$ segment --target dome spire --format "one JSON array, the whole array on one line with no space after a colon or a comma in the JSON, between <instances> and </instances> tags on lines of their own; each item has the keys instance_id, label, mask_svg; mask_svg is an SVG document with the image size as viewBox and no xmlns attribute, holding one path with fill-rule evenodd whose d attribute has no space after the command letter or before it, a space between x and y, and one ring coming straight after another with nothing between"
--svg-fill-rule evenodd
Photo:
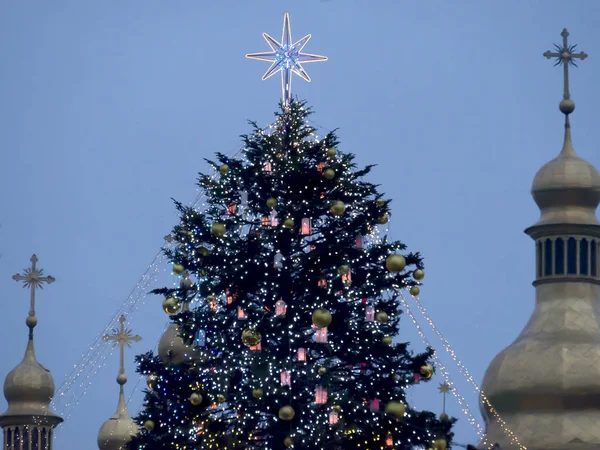
<instances>
[{"instance_id":1,"label":"dome spire","mask_svg":"<svg viewBox=\"0 0 600 450\"><path fill-rule=\"evenodd\" d=\"M113 347L119 346L120 350L120 363L119 372L116 380L119 385L119 396L117 409L114 415L102 425L98 435L98 445L101 450L125 450L133 435L137 434L138 428L128 412L124 396L124 385L127 381L124 366L124 349L131 346L130 342L139 342L142 338L138 335L133 336L131 330L125 328L126 317L122 314L119 319L120 327L114 329L112 334L103 336L103 341L113 341Z\"/></svg>"}]
</instances>

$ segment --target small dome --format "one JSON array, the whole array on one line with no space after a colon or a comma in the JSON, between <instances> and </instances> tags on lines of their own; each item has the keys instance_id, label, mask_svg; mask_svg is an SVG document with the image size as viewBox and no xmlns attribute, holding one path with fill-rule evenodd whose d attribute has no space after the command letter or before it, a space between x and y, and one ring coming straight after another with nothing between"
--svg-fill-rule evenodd
<instances>
[{"instance_id":1,"label":"small dome","mask_svg":"<svg viewBox=\"0 0 600 450\"><path fill-rule=\"evenodd\" d=\"M180 336L179 326L173 322L163 334L160 339L158 346L158 354L165 363L177 365L182 363L187 360L193 360L198 359L200 354L199 350L195 349L191 345L187 345Z\"/></svg>"},{"instance_id":2,"label":"small dome","mask_svg":"<svg viewBox=\"0 0 600 450\"><path fill-rule=\"evenodd\" d=\"M132 437L138 435L139 429L137 425L130 416L126 407L123 393L120 393L117 412L102 425L99 431L97 443L100 450L127 450Z\"/></svg>"},{"instance_id":3,"label":"small dome","mask_svg":"<svg viewBox=\"0 0 600 450\"><path fill-rule=\"evenodd\" d=\"M33 344L33 340L30 339L22 362L13 369L7 376L4 383L4 395L8 404L8 410L2 415L6 416L11 415L54 415L50 410L49 406L52 398L55 392L55 385L50 371L40 364L35 357Z\"/></svg>"}]
</instances>

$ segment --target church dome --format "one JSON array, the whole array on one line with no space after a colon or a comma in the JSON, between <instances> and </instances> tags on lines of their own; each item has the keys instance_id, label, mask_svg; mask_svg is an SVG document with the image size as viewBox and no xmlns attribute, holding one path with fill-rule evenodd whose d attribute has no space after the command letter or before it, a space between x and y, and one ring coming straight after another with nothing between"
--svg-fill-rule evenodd
<instances>
[{"instance_id":1,"label":"church dome","mask_svg":"<svg viewBox=\"0 0 600 450\"><path fill-rule=\"evenodd\" d=\"M168 364L178 365L187 360L194 360L199 358L199 350L193 348L193 346L186 344L180 335L179 326L173 322L165 331L161 337L158 346L158 354L163 361Z\"/></svg>"},{"instance_id":2,"label":"church dome","mask_svg":"<svg viewBox=\"0 0 600 450\"><path fill-rule=\"evenodd\" d=\"M97 442L100 450L127 450L132 437L138 435L139 429L137 425L130 416L126 407L123 394L119 395L119 402L117 412L102 425L99 431Z\"/></svg>"}]
</instances>

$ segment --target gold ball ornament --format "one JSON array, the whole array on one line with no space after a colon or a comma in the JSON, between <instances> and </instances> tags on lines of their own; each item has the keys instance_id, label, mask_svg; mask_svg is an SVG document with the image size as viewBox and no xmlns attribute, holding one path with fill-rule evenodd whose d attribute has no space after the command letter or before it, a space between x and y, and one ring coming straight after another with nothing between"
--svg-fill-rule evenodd
<instances>
[{"instance_id":1,"label":"gold ball ornament","mask_svg":"<svg viewBox=\"0 0 600 450\"><path fill-rule=\"evenodd\" d=\"M293 219L289 218L286 218L283 223L283 227L289 229L293 229L295 224Z\"/></svg>"},{"instance_id":2,"label":"gold ball ornament","mask_svg":"<svg viewBox=\"0 0 600 450\"><path fill-rule=\"evenodd\" d=\"M255 399L259 399L263 397L264 393L263 388L257 388L252 390L252 395Z\"/></svg>"},{"instance_id":3,"label":"gold ball ornament","mask_svg":"<svg viewBox=\"0 0 600 450\"><path fill-rule=\"evenodd\" d=\"M388 322L389 318L388 314L384 311L378 311L375 316L375 319L380 323L384 323Z\"/></svg>"},{"instance_id":4,"label":"gold ball ornament","mask_svg":"<svg viewBox=\"0 0 600 450\"><path fill-rule=\"evenodd\" d=\"M413 278L418 281L422 280L424 277L424 271L421 269L416 269L413 273Z\"/></svg>"},{"instance_id":5,"label":"gold ball ornament","mask_svg":"<svg viewBox=\"0 0 600 450\"><path fill-rule=\"evenodd\" d=\"M144 427L147 431L151 431L155 428L155 424L154 421L150 420L146 420L143 425Z\"/></svg>"},{"instance_id":6,"label":"gold ball ornament","mask_svg":"<svg viewBox=\"0 0 600 450\"><path fill-rule=\"evenodd\" d=\"M403 270L406 265L406 259L401 255L395 254L391 254L393 255L388 256L386 260L386 267L390 272L397 273Z\"/></svg>"},{"instance_id":7,"label":"gold ball ornament","mask_svg":"<svg viewBox=\"0 0 600 450\"><path fill-rule=\"evenodd\" d=\"M339 216L343 215L346 209L346 205L341 201L339 200L335 200L337 201L333 201L330 207L330 213L335 216Z\"/></svg>"},{"instance_id":8,"label":"gold ball ornament","mask_svg":"<svg viewBox=\"0 0 600 450\"><path fill-rule=\"evenodd\" d=\"M221 223L215 223L211 225L211 232L214 236L221 237L225 235L226 231L225 225Z\"/></svg>"},{"instance_id":9,"label":"gold ball ornament","mask_svg":"<svg viewBox=\"0 0 600 450\"><path fill-rule=\"evenodd\" d=\"M338 274L341 275L345 275L347 274L349 270L349 266L344 264L344 265L339 266L337 269Z\"/></svg>"},{"instance_id":10,"label":"gold ball ornament","mask_svg":"<svg viewBox=\"0 0 600 450\"><path fill-rule=\"evenodd\" d=\"M225 402L226 399L224 395L222 394L218 394L216 397L217 402L221 403Z\"/></svg>"},{"instance_id":11,"label":"gold ball ornament","mask_svg":"<svg viewBox=\"0 0 600 450\"><path fill-rule=\"evenodd\" d=\"M441 421L448 421L449 419L449 418L448 414L444 413L441 413L439 417Z\"/></svg>"},{"instance_id":12,"label":"gold ball ornament","mask_svg":"<svg viewBox=\"0 0 600 450\"><path fill-rule=\"evenodd\" d=\"M326 367L320 367L318 370L319 375L323 376L323 375L327 374L328 371Z\"/></svg>"},{"instance_id":13,"label":"gold ball ornament","mask_svg":"<svg viewBox=\"0 0 600 450\"><path fill-rule=\"evenodd\" d=\"M406 409L406 405L401 402L396 401L392 401L388 403L387 403L385 407L385 413L391 414L397 417L398 418L403 418L405 415Z\"/></svg>"},{"instance_id":14,"label":"gold ball ornament","mask_svg":"<svg viewBox=\"0 0 600 450\"><path fill-rule=\"evenodd\" d=\"M278 414L280 419L286 421L290 421L294 418L295 414L294 410L291 406L287 405L288 406L284 406L280 409Z\"/></svg>"},{"instance_id":15,"label":"gold ball ornament","mask_svg":"<svg viewBox=\"0 0 600 450\"><path fill-rule=\"evenodd\" d=\"M385 204L385 200L382 198L377 198L375 201L376 206L379 207L383 207Z\"/></svg>"},{"instance_id":16,"label":"gold ball ornament","mask_svg":"<svg viewBox=\"0 0 600 450\"><path fill-rule=\"evenodd\" d=\"M377 223L383 225L383 224L387 224L389 220L389 218L387 214L383 214L377 218Z\"/></svg>"},{"instance_id":17,"label":"gold ball ornament","mask_svg":"<svg viewBox=\"0 0 600 450\"><path fill-rule=\"evenodd\" d=\"M249 328L246 328L242 333L242 341L245 345L249 347L258 345L259 342L260 344L261 338L261 334L257 331L253 329Z\"/></svg>"},{"instance_id":18,"label":"gold ball ornament","mask_svg":"<svg viewBox=\"0 0 600 450\"><path fill-rule=\"evenodd\" d=\"M210 250L207 248L203 246L202 246L198 248L198 252L199 252L201 256L208 256L210 254Z\"/></svg>"},{"instance_id":19,"label":"gold ball ornament","mask_svg":"<svg viewBox=\"0 0 600 450\"><path fill-rule=\"evenodd\" d=\"M193 393L192 393L189 399L192 405L196 406L201 404L203 400L202 394L195 392Z\"/></svg>"},{"instance_id":20,"label":"gold ball ornament","mask_svg":"<svg viewBox=\"0 0 600 450\"><path fill-rule=\"evenodd\" d=\"M171 315L177 314L180 311L181 307L181 303L178 298L172 297L168 297L163 300L162 305L163 310L168 314Z\"/></svg>"},{"instance_id":21,"label":"gold ball ornament","mask_svg":"<svg viewBox=\"0 0 600 450\"><path fill-rule=\"evenodd\" d=\"M412 296L418 296L420 292L420 288L417 286L412 286L409 291Z\"/></svg>"},{"instance_id":22,"label":"gold ball ornament","mask_svg":"<svg viewBox=\"0 0 600 450\"><path fill-rule=\"evenodd\" d=\"M326 153L328 157L333 158L337 155L337 150L334 148L328 148Z\"/></svg>"},{"instance_id":23,"label":"gold ball ornament","mask_svg":"<svg viewBox=\"0 0 600 450\"><path fill-rule=\"evenodd\" d=\"M339 413L340 413L342 409L340 405L334 405L332 409L333 409L334 412Z\"/></svg>"},{"instance_id":24,"label":"gold ball ornament","mask_svg":"<svg viewBox=\"0 0 600 450\"><path fill-rule=\"evenodd\" d=\"M390 336L384 336L382 339L382 343L389 346L392 344L392 337Z\"/></svg>"},{"instance_id":25,"label":"gold ball ornament","mask_svg":"<svg viewBox=\"0 0 600 450\"><path fill-rule=\"evenodd\" d=\"M284 445L288 448L292 447L294 444L294 442L292 438L288 436L284 439Z\"/></svg>"},{"instance_id":26,"label":"gold ball ornament","mask_svg":"<svg viewBox=\"0 0 600 450\"><path fill-rule=\"evenodd\" d=\"M155 389L159 379L157 375L153 374L149 374L146 379L146 383L149 389L153 390Z\"/></svg>"},{"instance_id":27,"label":"gold ball ornament","mask_svg":"<svg viewBox=\"0 0 600 450\"><path fill-rule=\"evenodd\" d=\"M193 283L191 279L187 278L183 278L180 282L180 288L183 289L191 289L193 285Z\"/></svg>"},{"instance_id":28,"label":"gold ball ornament","mask_svg":"<svg viewBox=\"0 0 600 450\"><path fill-rule=\"evenodd\" d=\"M183 265L179 264L174 264L173 269L173 273L176 275L182 275L185 271L185 269Z\"/></svg>"},{"instance_id":29,"label":"gold ball ornament","mask_svg":"<svg viewBox=\"0 0 600 450\"><path fill-rule=\"evenodd\" d=\"M447 448L447 441L444 439L436 439L432 444L432 449L435 450L446 450Z\"/></svg>"},{"instance_id":30,"label":"gold ball ornament","mask_svg":"<svg viewBox=\"0 0 600 450\"><path fill-rule=\"evenodd\" d=\"M277 205L277 201L275 198L271 197L267 199L266 204L269 208L275 208Z\"/></svg>"},{"instance_id":31,"label":"gold ball ornament","mask_svg":"<svg viewBox=\"0 0 600 450\"><path fill-rule=\"evenodd\" d=\"M211 304L216 302L217 301L215 296L211 294L211 295L206 296L205 300L207 304Z\"/></svg>"},{"instance_id":32,"label":"gold ball ornament","mask_svg":"<svg viewBox=\"0 0 600 450\"><path fill-rule=\"evenodd\" d=\"M324 177L328 180L332 180L335 176L335 172L333 169L329 168L323 172Z\"/></svg>"},{"instance_id":33,"label":"gold ball ornament","mask_svg":"<svg viewBox=\"0 0 600 450\"><path fill-rule=\"evenodd\" d=\"M227 164L223 164L219 167L218 171L219 169L220 174L224 176L225 175L229 172L230 168Z\"/></svg>"},{"instance_id":34,"label":"gold ball ornament","mask_svg":"<svg viewBox=\"0 0 600 450\"><path fill-rule=\"evenodd\" d=\"M324 328L330 325L332 321L332 315L327 309L319 308L314 311L312 315L312 322L316 327L320 328Z\"/></svg>"},{"instance_id":35,"label":"gold ball ornament","mask_svg":"<svg viewBox=\"0 0 600 450\"><path fill-rule=\"evenodd\" d=\"M430 379L432 377L433 373L433 369L432 365L428 364L421 366L419 371L421 376L426 379Z\"/></svg>"}]
</instances>

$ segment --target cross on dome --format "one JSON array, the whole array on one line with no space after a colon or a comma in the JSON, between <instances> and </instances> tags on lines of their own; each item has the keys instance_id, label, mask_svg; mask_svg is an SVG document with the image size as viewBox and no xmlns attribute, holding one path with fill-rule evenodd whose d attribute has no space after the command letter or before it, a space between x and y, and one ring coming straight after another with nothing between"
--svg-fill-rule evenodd
<instances>
[{"instance_id":1,"label":"cross on dome","mask_svg":"<svg viewBox=\"0 0 600 450\"><path fill-rule=\"evenodd\" d=\"M24 274L16 274L11 277L16 281L23 281L23 288L30 288L30 307L29 316L34 317L35 315L35 292L37 288L43 289L43 284L45 283L50 284L54 282L55 278L49 275L47 276L43 276L43 269L38 269L36 265L38 261L37 257L34 253L30 259L32 264L31 267L24 270Z\"/></svg>"},{"instance_id":2,"label":"cross on dome","mask_svg":"<svg viewBox=\"0 0 600 450\"><path fill-rule=\"evenodd\" d=\"M573 45L568 45L568 38L569 34L566 28L562 31L563 42L561 46L554 44L556 52L547 51L543 54L547 59L556 58L555 66L562 65L564 72L564 90L563 97L566 101L570 99L569 84L569 74L568 69L570 65L578 67L575 59L585 60L588 56L586 53L582 52L578 53L573 53L577 46L577 44Z\"/></svg>"},{"instance_id":3,"label":"cross on dome","mask_svg":"<svg viewBox=\"0 0 600 450\"><path fill-rule=\"evenodd\" d=\"M113 347L120 346L120 365L119 374L123 375L125 373L124 366L124 350L125 346L131 347L131 342L139 342L142 338L138 335L132 336L132 329L126 329L125 327L126 317L122 314L119 319L120 327L113 329L113 334L103 336L103 340L107 342L109 341L113 341Z\"/></svg>"}]
</instances>

